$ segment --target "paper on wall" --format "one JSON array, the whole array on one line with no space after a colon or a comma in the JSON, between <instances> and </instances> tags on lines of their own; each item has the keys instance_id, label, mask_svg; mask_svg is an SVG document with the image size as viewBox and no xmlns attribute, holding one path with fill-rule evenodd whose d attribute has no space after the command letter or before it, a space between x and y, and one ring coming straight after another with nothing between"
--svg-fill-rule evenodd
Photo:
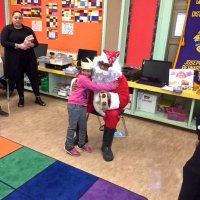
<instances>
[{"instance_id":1,"label":"paper on wall","mask_svg":"<svg viewBox=\"0 0 200 200\"><path fill-rule=\"evenodd\" d=\"M64 34L73 35L74 33L74 24L72 23L62 23L62 34Z\"/></svg>"},{"instance_id":2,"label":"paper on wall","mask_svg":"<svg viewBox=\"0 0 200 200\"><path fill-rule=\"evenodd\" d=\"M32 29L33 31L42 32L42 21L40 20L32 20Z\"/></svg>"}]
</instances>

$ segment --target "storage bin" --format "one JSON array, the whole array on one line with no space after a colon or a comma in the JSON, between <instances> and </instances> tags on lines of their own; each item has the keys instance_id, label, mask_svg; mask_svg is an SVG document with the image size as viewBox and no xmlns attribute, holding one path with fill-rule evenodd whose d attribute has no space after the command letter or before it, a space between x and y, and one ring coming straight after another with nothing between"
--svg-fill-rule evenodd
<instances>
[{"instance_id":1,"label":"storage bin","mask_svg":"<svg viewBox=\"0 0 200 200\"><path fill-rule=\"evenodd\" d=\"M167 118L170 120L172 120L184 122L186 119L188 114L187 111L176 107L171 107L167 108Z\"/></svg>"},{"instance_id":2,"label":"storage bin","mask_svg":"<svg viewBox=\"0 0 200 200\"><path fill-rule=\"evenodd\" d=\"M158 111L161 112L167 113L167 108L171 107L173 103L173 101L171 100L165 99L161 99L158 105Z\"/></svg>"},{"instance_id":3,"label":"storage bin","mask_svg":"<svg viewBox=\"0 0 200 200\"><path fill-rule=\"evenodd\" d=\"M160 94L154 93L150 94L145 92L138 92L137 101L137 110L151 113L155 113L157 109L158 102Z\"/></svg>"},{"instance_id":4,"label":"storage bin","mask_svg":"<svg viewBox=\"0 0 200 200\"><path fill-rule=\"evenodd\" d=\"M41 90L45 92L49 92L49 82L48 77L44 77L40 79L41 85Z\"/></svg>"}]
</instances>

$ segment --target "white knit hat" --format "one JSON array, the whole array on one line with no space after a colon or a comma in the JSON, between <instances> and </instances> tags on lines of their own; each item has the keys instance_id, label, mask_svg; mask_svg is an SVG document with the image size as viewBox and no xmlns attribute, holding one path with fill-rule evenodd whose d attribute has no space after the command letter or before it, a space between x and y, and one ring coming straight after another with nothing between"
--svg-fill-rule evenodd
<instances>
[{"instance_id":1,"label":"white knit hat","mask_svg":"<svg viewBox=\"0 0 200 200\"><path fill-rule=\"evenodd\" d=\"M93 64L93 63L89 58L85 58L89 61L87 62L85 62L81 61L81 69L88 70L92 70Z\"/></svg>"}]
</instances>

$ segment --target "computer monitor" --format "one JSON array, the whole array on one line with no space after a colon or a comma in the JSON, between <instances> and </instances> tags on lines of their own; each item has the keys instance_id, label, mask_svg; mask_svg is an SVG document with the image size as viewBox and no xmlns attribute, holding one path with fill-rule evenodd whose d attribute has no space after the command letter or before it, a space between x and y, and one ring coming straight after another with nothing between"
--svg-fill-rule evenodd
<instances>
[{"instance_id":1,"label":"computer monitor","mask_svg":"<svg viewBox=\"0 0 200 200\"><path fill-rule=\"evenodd\" d=\"M78 56L77 60L79 61L83 60L87 57L91 60L93 60L96 55L97 57L97 51L94 50L80 49L78 51Z\"/></svg>"},{"instance_id":2,"label":"computer monitor","mask_svg":"<svg viewBox=\"0 0 200 200\"><path fill-rule=\"evenodd\" d=\"M47 54L48 44L44 44L40 43L37 47L34 48L34 51L37 58L39 58L41 56L46 56Z\"/></svg>"},{"instance_id":3,"label":"computer monitor","mask_svg":"<svg viewBox=\"0 0 200 200\"><path fill-rule=\"evenodd\" d=\"M167 61L155 60L145 60L147 59L143 60L142 71L141 79L144 80L151 82L155 82L167 85L168 84L169 74L169 69L172 68L172 62Z\"/></svg>"}]
</instances>

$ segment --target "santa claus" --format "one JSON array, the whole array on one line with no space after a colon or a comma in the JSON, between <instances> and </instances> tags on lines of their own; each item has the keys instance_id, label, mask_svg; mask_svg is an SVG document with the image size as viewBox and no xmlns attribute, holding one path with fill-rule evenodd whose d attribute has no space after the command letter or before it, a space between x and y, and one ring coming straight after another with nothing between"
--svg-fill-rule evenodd
<instances>
[{"instance_id":1,"label":"santa claus","mask_svg":"<svg viewBox=\"0 0 200 200\"><path fill-rule=\"evenodd\" d=\"M92 80L97 83L100 84L108 84L118 80L118 79L122 74L121 69L121 65L120 67L118 59L119 55L119 52L112 52L113 67L110 67L110 64L108 64L108 58L105 52L108 52L106 51L101 54L101 56L94 57L93 66ZM105 112L107 109L111 109L115 108L115 104L117 103L118 105L118 99L116 99L116 95L103 92L94 92L94 94L93 105L95 109L100 115L105 116ZM108 97L110 100L110 104L108 104Z\"/></svg>"},{"instance_id":2,"label":"santa claus","mask_svg":"<svg viewBox=\"0 0 200 200\"><path fill-rule=\"evenodd\" d=\"M103 50L100 56L95 57L93 62L94 66L94 69L92 78L95 82L100 83L109 83L115 81L117 82L118 86L114 91L108 92L106 93L109 100L108 109L104 111L105 113L103 117L105 123L103 136L103 140L101 149L103 154L104 161L112 161L114 157L111 148L115 131L120 118L120 115L125 107L129 101L129 90L127 81L125 77L121 71L121 67L119 63L119 51L111 51ZM92 102L94 98L90 98L90 102L88 104L88 111L89 113L94 111L94 107Z\"/></svg>"}]
</instances>

